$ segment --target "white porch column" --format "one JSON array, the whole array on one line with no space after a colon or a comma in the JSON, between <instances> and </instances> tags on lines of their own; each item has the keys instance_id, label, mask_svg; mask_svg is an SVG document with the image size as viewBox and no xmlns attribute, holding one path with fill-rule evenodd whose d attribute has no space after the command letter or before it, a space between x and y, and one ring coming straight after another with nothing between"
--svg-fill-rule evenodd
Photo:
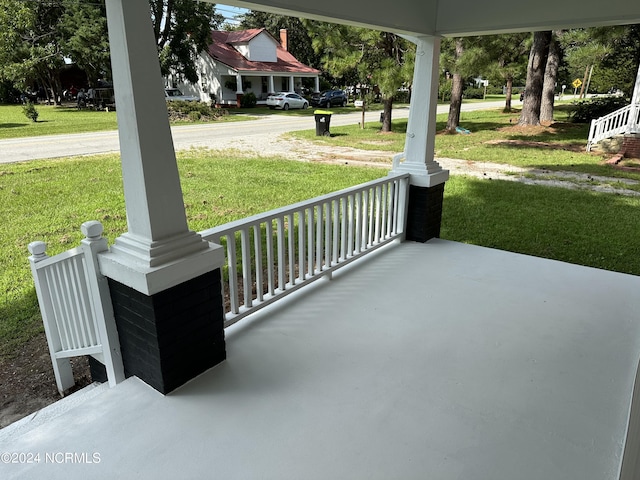
<instances>
[{"instance_id":1,"label":"white porch column","mask_svg":"<svg viewBox=\"0 0 640 480\"><path fill-rule=\"evenodd\" d=\"M633 92L631 99L631 103L640 103L640 66L639 66Z\"/></svg>"},{"instance_id":2,"label":"white porch column","mask_svg":"<svg viewBox=\"0 0 640 480\"><path fill-rule=\"evenodd\" d=\"M275 93L274 80L274 79L273 75L269 75L268 78L268 93Z\"/></svg>"},{"instance_id":3,"label":"white porch column","mask_svg":"<svg viewBox=\"0 0 640 480\"><path fill-rule=\"evenodd\" d=\"M213 248L197 234L188 229L182 193L163 91L163 85L147 0L107 0L106 4L122 163L122 169L128 228L128 232L117 238L109 253L101 256L101 270L104 275L147 295L152 294L219 267L223 261L219 247Z\"/></svg>"},{"instance_id":4,"label":"white porch column","mask_svg":"<svg viewBox=\"0 0 640 480\"><path fill-rule=\"evenodd\" d=\"M635 105L635 106L631 113L630 118L633 119L638 119L640 116L640 112L638 111L640 108L640 66L639 66L633 92L631 99L631 105ZM635 122L629 122L628 127L628 134L636 134L636 135L640 133L640 125Z\"/></svg>"},{"instance_id":5,"label":"white porch column","mask_svg":"<svg viewBox=\"0 0 640 480\"><path fill-rule=\"evenodd\" d=\"M438 93L440 38L426 36L407 39L417 44L411 103L404 153L395 157L393 171L411 174L405 228L405 239L412 241L425 242L432 238L440 236L445 183L449 176L449 172L442 169L434 159L434 153L436 126L436 113ZM405 162L397 163L403 157Z\"/></svg>"},{"instance_id":6,"label":"white porch column","mask_svg":"<svg viewBox=\"0 0 640 480\"><path fill-rule=\"evenodd\" d=\"M236 75L236 94L243 94L242 77L240 73L238 72Z\"/></svg>"},{"instance_id":7,"label":"white porch column","mask_svg":"<svg viewBox=\"0 0 640 480\"><path fill-rule=\"evenodd\" d=\"M319 78L317 75L314 79L314 92L318 92L320 91L319 82Z\"/></svg>"},{"instance_id":8,"label":"white porch column","mask_svg":"<svg viewBox=\"0 0 640 480\"><path fill-rule=\"evenodd\" d=\"M288 91L292 92L296 90L295 89L294 77L292 74L289 78L289 86Z\"/></svg>"},{"instance_id":9,"label":"white porch column","mask_svg":"<svg viewBox=\"0 0 640 480\"><path fill-rule=\"evenodd\" d=\"M411 100L404 155L404 162L394 166L394 171L411 173L411 185L431 187L445 182L449 176L449 172L442 169L434 159L436 124L436 113L438 94L439 70L440 37L405 37L417 45Z\"/></svg>"}]
</instances>

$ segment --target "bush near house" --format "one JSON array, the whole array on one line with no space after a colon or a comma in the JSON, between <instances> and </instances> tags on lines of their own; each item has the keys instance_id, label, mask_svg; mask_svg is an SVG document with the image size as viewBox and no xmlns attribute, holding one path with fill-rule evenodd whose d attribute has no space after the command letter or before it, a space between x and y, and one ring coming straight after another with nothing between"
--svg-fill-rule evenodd
<instances>
[{"instance_id":1,"label":"bush near house","mask_svg":"<svg viewBox=\"0 0 640 480\"><path fill-rule=\"evenodd\" d=\"M244 108L251 108L255 107L257 103L257 99L254 93L252 92L248 92L243 95L241 99L241 107Z\"/></svg>"},{"instance_id":2,"label":"bush near house","mask_svg":"<svg viewBox=\"0 0 640 480\"><path fill-rule=\"evenodd\" d=\"M170 102L167 102L167 106L170 122L186 122L203 121L203 122L215 120L221 117L228 115L228 111L224 109L213 107L205 103L199 102L177 101Z\"/></svg>"}]
</instances>

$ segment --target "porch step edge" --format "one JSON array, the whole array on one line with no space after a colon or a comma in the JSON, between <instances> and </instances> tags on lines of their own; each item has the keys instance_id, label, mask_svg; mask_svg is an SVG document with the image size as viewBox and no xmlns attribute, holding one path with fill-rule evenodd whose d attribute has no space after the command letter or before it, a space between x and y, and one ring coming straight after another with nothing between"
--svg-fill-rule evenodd
<instances>
[{"instance_id":1,"label":"porch step edge","mask_svg":"<svg viewBox=\"0 0 640 480\"><path fill-rule=\"evenodd\" d=\"M71 410L85 402L90 400L105 391L109 390L108 382L102 383L95 382L59 400L23 418L0 429L0 442L5 442L23 435L45 423Z\"/></svg>"}]
</instances>

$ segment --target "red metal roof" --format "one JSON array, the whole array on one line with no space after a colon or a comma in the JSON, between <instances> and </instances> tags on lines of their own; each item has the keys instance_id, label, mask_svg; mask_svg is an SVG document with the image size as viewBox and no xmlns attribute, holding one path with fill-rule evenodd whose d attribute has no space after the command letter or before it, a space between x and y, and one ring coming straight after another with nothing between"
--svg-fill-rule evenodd
<instances>
[{"instance_id":1,"label":"red metal roof","mask_svg":"<svg viewBox=\"0 0 640 480\"><path fill-rule=\"evenodd\" d=\"M290 53L282 48L278 42L274 39L276 46L277 62L261 62L248 60L233 47L233 44L246 43L258 35L263 32L273 38L264 28L239 31L230 32L222 31L212 31L212 38L213 42L209 48L209 53L212 58L240 72L255 72L286 73L293 74L297 73L312 74L320 74L320 71L306 65L300 62Z\"/></svg>"}]
</instances>

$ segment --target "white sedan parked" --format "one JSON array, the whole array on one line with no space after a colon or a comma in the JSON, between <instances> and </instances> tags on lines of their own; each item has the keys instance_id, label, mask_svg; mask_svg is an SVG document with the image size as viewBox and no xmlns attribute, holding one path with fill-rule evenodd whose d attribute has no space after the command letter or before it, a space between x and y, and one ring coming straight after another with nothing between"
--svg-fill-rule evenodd
<instances>
[{"instance_id":1,"label":"white sedan parked","mask_svg":"<svg viewBox=\"0 0 640 480\"><path fill-rule=\"evenodd\" d=\"M309 105L308 101L296 93L290 92L277 92L279 93L270 94L265 102L270 109L280 108L286 110L297 108L307 109Z\"/></svg>"}]
</instances>

